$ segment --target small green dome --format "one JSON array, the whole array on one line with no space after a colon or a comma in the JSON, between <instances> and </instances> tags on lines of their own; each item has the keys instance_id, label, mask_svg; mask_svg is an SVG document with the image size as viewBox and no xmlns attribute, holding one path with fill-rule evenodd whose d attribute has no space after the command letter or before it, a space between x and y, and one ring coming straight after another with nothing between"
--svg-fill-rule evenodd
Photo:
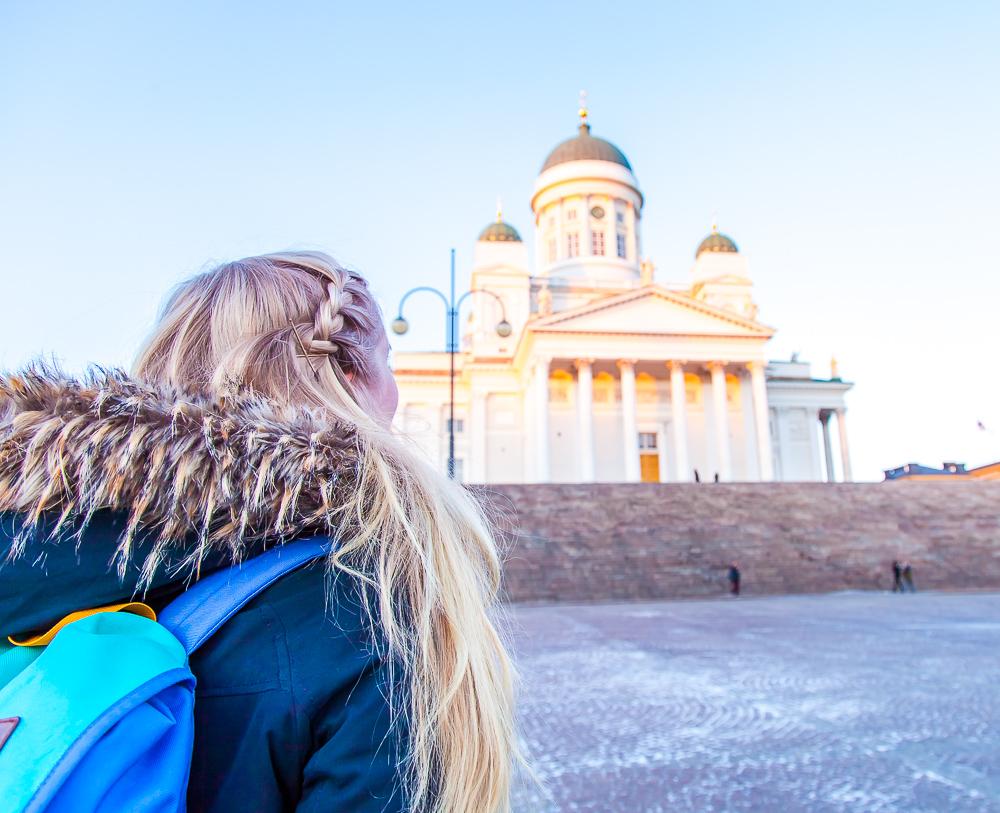
<instances>
[{"instance_id":1,"label":"small green dome","mask_svg":"<svg viewBox=\"0 0 1000 813\"><path fill-rule=\"evenodd\" d=\"M590 135L590 125L585 122L580 125L578 135L562 142L553 149L546 159L541 171L543 172L552 167L564 163L580 160L598 160L616 163L631 171L632 167L624 154L619 148L607 141Z\"/></svg>"},{"instance_id":2,"label":"small green dome","mask_svg":"<svg viewBox=\"0 0 1000 813\"><path fill-rule=\"evenodd\" d=\"M493 242L522 242L521 237L514 227L502 221L498 220L490 224L482 230L478 237L478 241Z\"/></svg>"},{"instance_id":3,"label":"small green dome","mask_svg":"<svg viewBox=\"0 0 1000 813\"><path fill-rule=\"evenodd\" d=\"M715 231L703 240L698 247L696 254L696 259L702 252L729 253L738 253L738 249L735 243L730 237Z\"/></svg>"}]
</instances>

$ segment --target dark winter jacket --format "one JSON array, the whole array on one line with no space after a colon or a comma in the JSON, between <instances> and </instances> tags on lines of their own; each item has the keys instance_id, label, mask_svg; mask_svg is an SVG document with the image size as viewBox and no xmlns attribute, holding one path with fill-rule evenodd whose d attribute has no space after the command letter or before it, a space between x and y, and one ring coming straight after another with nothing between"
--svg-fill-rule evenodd
<instances>
[{"instance_id":1,"label":"dark winter jacket","mask_svg":"<svg viewBox=\"0 0 1000 813\"><path fill-rule=\"evenodd\" d=\"M335 509L344 489L352 487L355 457L352 434L306 413L279 414L258 399L245 398L223 404L141 386L121 375L103 375L82 384L47 373L0 379L0 591L0 634L40 631L74 610L113 604L139 595L158 610L181 591L189 574L205 574L271 544L318 533L336 534ZM322 561L283 577L228 622L191 660L196 678L196 739L189 791L189 809L196 811L397 811L406 809L399 768L406 757L405 688L362 608L357 580L341 574L329 579Z\"/></svg>"}]
</instances>

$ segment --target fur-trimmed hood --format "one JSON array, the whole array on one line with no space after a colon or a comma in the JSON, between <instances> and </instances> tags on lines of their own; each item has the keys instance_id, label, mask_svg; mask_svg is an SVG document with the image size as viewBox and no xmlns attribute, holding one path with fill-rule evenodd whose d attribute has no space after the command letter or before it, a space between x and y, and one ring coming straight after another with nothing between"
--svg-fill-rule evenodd
<instances>
[{"instance_id":1,"label":"fur-trimmed hood","mask_svg":"<svg viewBox=\"0 0 1000 813\"><path fill-rule=\"evenodd\" d=\"M357 481L358 436L307 411L280 410L248 393L219 401L144 385L121 373L98 372L81 381L38 368L0 379L0 637L42 633L74 611L119 604L138 597L159 612L183 590L187 581L297 535L348 530L342 510ZM408 686L378 629L372 629L358 578L328 578L321 567L304 567L280 580L222 629L189 661L198 681L198 721L188 798L192 809L214 807L233 788L249 807L272 809L297 799L309 808L374 813L405 808L406 787L398 766L408 764L408 718L386 702L393 695L405 712Z\"/></svg>"},{"instance_id":2,"label":"fur-trimmed hood","mask_svg":"<svg viewBox=\"0 0 1000 813\"><path fill-rule=\"evenodd\" d=\"M254 545L276 543L309 533L332 533L344 520L338 511L345 494L355 487L360 455L356 432L304 409L281 408L249 392L216 399L140 382L119 371L94 371L81 380L41 367L0 378L0 511L17 515L19 525L9 546L8 559L20 558L29 548L43 519L48 539L72 531L79 545L89 521L99 512L114 512L122 517L115 558L121 576L132 559L136 540L142 538L141 582L149 584L160 563L169 558L189 574L196 572L207 555L227 554L234 561L246 556Z\"/></svg>"}]
</instances>

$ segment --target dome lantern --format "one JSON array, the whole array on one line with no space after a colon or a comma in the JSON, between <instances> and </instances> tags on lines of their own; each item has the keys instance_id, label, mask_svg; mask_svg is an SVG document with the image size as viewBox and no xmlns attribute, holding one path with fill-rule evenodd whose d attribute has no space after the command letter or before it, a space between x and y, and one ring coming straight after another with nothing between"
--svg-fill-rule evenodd
<instances>
[{"instance_id":1,"label":"dome lantern","mask_svg":"<svg viewBox=\"0 0 1000 813\"><path fill-rule=\"evenodd\" d=\"M520 235L514 227L503 221L502 214L502 207L499 199L497 205L496 220L481 231L477 239L480 242L522 242Z\"/></svg>"},{"instance_id":2,"label":"dome lantern","mask_svg":"<svg viewBox=\"0 0 1000 813\"><path fill-rule=\"evenodd\" d=\"M717 224L713 223L711 234L704 239L699 245L695 254L696 259L703 253L707 252L714 253L738 253L738 248L734 241L728 236L719 232Z\"/></svg>"},{"instance_id":3,"label":"dome lantern","mask_svg":"<svg viewBox=\"0 0 1000 813\"><path fill-rule=\"evenodd\" d=\"M542 167L541 173L560 164L581 160L595 160L606 161L621 165L631 172L632 168L624 153L617 147L604 139L592 136L589 120L589 112L586 101L586 92L581 91L580 97L578 134L574 137L561 142L548 155Z\"/></svg>"}]
</instances>

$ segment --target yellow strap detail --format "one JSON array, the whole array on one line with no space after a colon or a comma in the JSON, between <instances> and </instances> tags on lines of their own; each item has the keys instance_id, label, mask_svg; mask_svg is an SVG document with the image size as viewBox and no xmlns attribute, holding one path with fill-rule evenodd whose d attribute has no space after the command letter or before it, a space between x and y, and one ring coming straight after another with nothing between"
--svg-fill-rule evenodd
<instances>
[{"instance_id":1,"label":"yellow strap detail","mask_svg":"<svg viewBox=\"0 0 1000 813\"><path fill-rule=\"evenodd\" d=\"M142 602L129 602L86 610L76 611L66 616L45 633L37 635L22 641L17 640L12 636L8 636L8 641L15 646L29 647L46 646L63 627L75 621L95 614L107 612L126 612L142 616L156 622L156 613L152 608Z\"/></svg>"}]
</instances>

